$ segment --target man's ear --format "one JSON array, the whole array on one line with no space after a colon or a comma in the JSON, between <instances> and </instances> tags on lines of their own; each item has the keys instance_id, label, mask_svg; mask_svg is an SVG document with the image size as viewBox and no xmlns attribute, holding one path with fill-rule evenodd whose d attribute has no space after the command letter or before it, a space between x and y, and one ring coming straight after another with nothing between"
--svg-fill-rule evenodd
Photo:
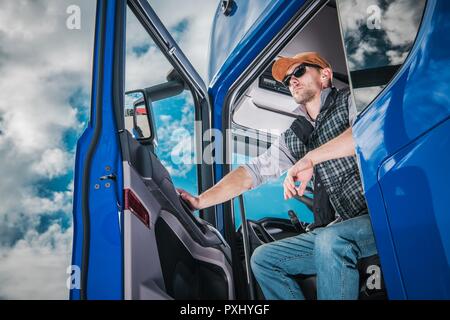
<instances>
[{"instance_id":1,"label":"man's ear","mask_svg":"<svg viewBox=\"0 0 450 320\"><path fill-rule=\"evenodd\" d=\"M328 87L331 83L333 79L333 73L331 69L329 68L323 68L325 69L321 69L321 80L323 88L324 88Z\"/></svg>"}]
</instances>

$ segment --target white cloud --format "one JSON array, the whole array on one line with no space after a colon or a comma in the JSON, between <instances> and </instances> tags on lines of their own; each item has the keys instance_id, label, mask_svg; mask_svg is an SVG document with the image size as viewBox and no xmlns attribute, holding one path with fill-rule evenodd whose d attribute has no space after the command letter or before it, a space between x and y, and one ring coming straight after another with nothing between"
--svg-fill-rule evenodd
<instances>
[{"instance_id":1,"label":"white cloud","mask_svg":"<svg viewBox=\"0 0 450 320\"><path fill-rule=\"evenodd\" d=\"M161 157L162 162L173 177L185 177L193 167L195 162L194 153L194 138L193 134L194 114L194 109L191 94L186 92L181 97L185 104L176 107L181 110L181 117L176 119L171 115L162 113L159 117L162 123L158 128L158 143L157 152Z\"/></svg>"},{"instance_id":2,"label":"white cloud","mask_svg":"<svg viewBox=\"0 0 450 320\"><path fill-rule=\"evenodd\" d=\"M173 133L171 138L171 142L175 145L170 153L170 155L172 162L178 165L183 167L185 174L178 174L184 176L188 172L189 172L195 162L195 157L194 138L189 131L184 128L177 128Z\"/></svg>"},{"instance_id":3,"label":"white cloud","mask_svg":"<svg viewBox=\"0 0 450 320\"><path fill-rule=\"evenodd\" d=\"M388 56L389 60L392 65L397 65L402 64L405 60L409 53L409 51L387 50L386 55Z\"/></svg>"},{"instance_id":4,"label":"white cloud","mask_svg":"<svg viewBox=\"0 0 450 320\"><path fill-rule=\"evenodd\" d=\"M375 87L370 87L354 89L353 91L355 99L355 102L358 112L362 110L366 107L367 107L369 103L373 101L376 97L382 90L385 86L373 86Z\"/></svg>"},{"instance_id":5,"label":"white cloud","mask_svg":"<svg viewBox=\"0 0 450 320\"><path fill-rule=\"evenodd\" d=\"M340 10L342 24L345 39L352 39L354 43L358 44L357 50L349 55L349 66L351 70L360 69L366 66L368 56L375 54L379 57L387 56L391 65L402 64L407 55L403 46L410 46L417 34L418 27L422 14L425 1L418 1L402 0L394 1L386 8L383 7L380 0L367 0L363 1L351 0L341 0L338 2ZM385 31L385 36L380 40L385 40L382 45L375 40L381 37L378 31L374 34L369 30L365 28L366 24L372 16L373 12L366 10L373 5L377 6L380 10L380 23L381 31Z\"/></svg>"},{"instance_id":6,"label":"white cloud","mask_svg":"<svg viewBox=\"0 0 450 320\"><path fill-rule=\"evenodd\" d=\"M73 161L73 157L70 157L68 153L58 148L52 148L44 151L40 160L32 165L32 170L37 174L44 177L53 178L65 174L72 167Z\"/></svg>"},{"instance_id":7,"label":"white cloud","mask_svg":"<svg viewBox=\"0 0 450 320\"><path fill-rule=\"evenodd\" d=\"M152 6L172 35L177 41L181 49L186 55L195 68L204 79L206 79L208 55L208 47L213 17L218 4L217 1L192 0L183 2L183 9L180 11L180 2L176 0L170 0L168 1L148 1ZM168 72L172 68L145 30L129 10L127 20L127 50L126 73L126 90L136 89L158 84L164 81ZM149 49L147 52L137 55L133 53L132 48L144 48L149 45ZM186 21L186 30L180 32L173 29L182 21ZM197 8L202 7L201 13Z\"/></svg>"},{"instance_id":8,"label":"white cloud","mask_svg":"<svg viewBox=\"0 0 450 320\"><path fill-rule=\"evenodd\" d=\"M361 41L355 53L350 56L349 63L349 67L352 71L356 69L360 66L364 65L366 56L366 54L369 54L377 52L377 48L364 41Z\"/></svg>"},{"instance_id":9,"label":"white cloud","mask_svg":"<svg viewBox=\"0 0 450 320\"><path fill-rule=\"evenodd\" d=\"M0 249L0 257L2 262L0 265L0 298L17 299L67 299L69 294L66 284L67 275L65 270L71 263L70 258L72 234L72 229L64 230L57 224L52 224L45 233L41 234L33 230L29 230L23 239L17 242L13 248L4 249Z\"/></svg>"},{"instance_id":10,"label":"white cloud","mask_svg":"<svg viewBox=\"0 0 450 320\"><path fill-rule=\"evenodd\" d=\"M173 116L164 114L159 116L160 120L164 123L167 123L171 121L172 119L172 117Z\"/></svg>"},{"instance_id":11,"label":"white cloud","mask_svg":"<svg viewBox=\"0 0 450 320\"><path fill-rule=\"evenodd\" d=\"M386 31L388 39L393 46L401 46L413 42L417 33L417 27L420 21L425 3L425 0L415 1L413 2L409 0L398 0L392 2L387 9L383 17L383 26Z\"/></svg>"},{"instance_id":12,"label":"white cloud","mask_svg":"<svg viewBox=\"0 0 450 320\"><path fill-rule=\"evenodd\" d=\"M28 214L48 214L57 212L61 211L70 214L72 207L72 192L73 191L69 190L64 192L52 192L50 196L44 197L34 196L30 196L32 193L25 194L22 202L20 205L22 211Z\"/></svg>"},{"instance_id":13,"label":"white cloud","mask_svg":"<svg viewBox=\"0 0 450 320\"><path fill-rule=\"evenodd\" d=\"M188 20L188 29L181 35L178 34L173 37L180 36L179 43L180 47L197 70L202 77L206 80L208 56L208 48L212 23L216 10L220 2L219 0L196 0L184 1L182 7L179 0L167 0L163 1L149 1L153 7L155 11L160 17L162 21L169 29L173 29L181 20Z\"/></svg>"},{"instance_id":14,"label":"white cloud","mask_svg":"<svg viewBox=\"0 0 450 320\"><path fill-rule=\"evenodd\" d=\"M41 224L43 216L66 215L66 220L70 220L72 205L72 182L67 186L68 190L55 191L44 190L46 181L66 175L73 167L73 150L68 150L63 136L69 131L80 133L85 124L78 120L79 114L87 112L92 64L93 30L95 3L89 0L43 1L7 0L0 3L0 122L0 174L2 178L0 185L0 200L2 204L0 211L0 253L2 261L0 265L0 297L11 299L67 298L64 280L66 268L70 261L71 230L65 230L55 217L49 220L53 225L49 227ZM82 30L66 30L66 7L77 3L82 9ZM69 100L76 94L79 105L73 106ZM37 188L37 183L43 183L44 187ZM44 232L40 235L37 230Z\"/></svg>"}]
</instances>

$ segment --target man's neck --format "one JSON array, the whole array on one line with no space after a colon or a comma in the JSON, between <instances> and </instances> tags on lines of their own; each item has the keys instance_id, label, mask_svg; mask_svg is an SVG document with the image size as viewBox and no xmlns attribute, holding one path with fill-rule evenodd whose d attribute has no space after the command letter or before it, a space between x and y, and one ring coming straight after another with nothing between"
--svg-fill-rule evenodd
<instances>
[{"instance_id":1,"label":"man's neck","mask_svg":"<svg viewBox=\"0 0 450 320\"><path fill-rule=\"evenodd\" d=\"M313 99L305 104L305 108L310 118L314 121L315 121L317 117L320 112L321 106L321 97L320 92L314 96Z\"/></svg>"}]
</instances>

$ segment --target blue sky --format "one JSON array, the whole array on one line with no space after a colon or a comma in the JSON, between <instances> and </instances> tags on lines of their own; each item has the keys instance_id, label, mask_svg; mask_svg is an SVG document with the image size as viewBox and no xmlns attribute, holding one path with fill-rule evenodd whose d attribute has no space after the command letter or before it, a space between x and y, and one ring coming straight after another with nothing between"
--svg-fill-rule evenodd
<instances>
[{"instance_id":1,"label":"blue sky","mask_svg":"<svg viewBox=\"0 0 450 320\"><path fill-rule=\"evenodd\" d=\"M95 1L89 0L2 0L0 4L0 85L0 165L1 174L0 193L2 204L0 214L0 298L13 299L67 299L68 293L65 284L67 276L66 269L70 264L72 237L72 209L73 169L76 141L85 128L89 113L90 99ZM218 1L185 0L181 11L179 1L149 1L170 30L201 75L206 75L208 44L210 26ZM131 69L130 84L139 86L143 80L149 81L148 74L139 73L139 63L151 63L151 49L142 33L135 32L130 35L135 45L136 70ZM66 29L67 9L68 5L78 5L81 9L81 30L70 30ZM177 115L161 107L161 115L167 112L182 127L191 116L185 105L189 100L188 96L173 104L185 110ZM182 166L175 166L171 169L175 179L192 179L195 175L194 171ZM171 148L163 143L159 146L163 153ZM201 3L201 12L197 9ZM164 117L155 121L164 121Z\"/></svg>"}]
</instances>

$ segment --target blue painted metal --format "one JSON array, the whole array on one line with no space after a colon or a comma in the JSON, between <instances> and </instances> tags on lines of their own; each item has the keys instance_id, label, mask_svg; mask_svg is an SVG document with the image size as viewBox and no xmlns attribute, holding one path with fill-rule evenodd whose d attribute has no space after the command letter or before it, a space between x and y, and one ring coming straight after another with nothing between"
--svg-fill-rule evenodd
<instances>
[{"instance_id":1,"label":"blue painted metal","mask_svg":"<svg viewBox=\"0 0 450 320\"><path fill-rule=\"evenodd\" d=\"M225 62L229 60L230 55L247 33L251 33L254 28L259 24L259 19L263 18L262 14L269 6L273 6L277 2L272 0L235 0L235 8L232 15L226 16L223 14L220 6L218 6L213 24L211 33L208 72L209 82L213 82L213 79Z\"/></svg>"},{"instance_id":2,"label":"blue painted metal","mask_svg":"<svg viewBox=\"0 0 450 320\"><path fill-rule=\"evenodd\" d=\"M72 259L72 265L81 270L82 260L83 230L82 207L82 178L85 165L84 162L93 133L92 123L95 123L95 114L94 107L96 103L95 98L97 95L97 84L99 80L99 68L98 64L99 58L99 46L96 40L100 38L101 4L103 4L99 1L97 2L96 17L95 40L93 62L92 89L91 96L91 117L85 130L77 142L75 161L74 176L73 212L73 236ZM74 288L70 290L70 300L78 300L81 298L79 285L80 281L80 274L75 273L74 276L78 278L74 280Z\"/></svg>"},{"instance_id":3,"label":"blue painted metal","mask_svg":"<svg viewBox=\"0 0 450 320\"><path fill-rule=\"evenodd\" d=\"M254 24L248 31L242 39L230 37L225 39L230 43L222 43L219 45L228 48L233 48L228 57L214 76L209 86L209 91L212 101L213 109L212 124L213 128L222 129L222 109L226 95L229 89L234 82L244 71L264 48L268 45L273 38L297 12L301 8L305 1L303 0L280 0L278 1L272 1L266 6L264 11ZM213 25L213 30L218 31L227 30L226 21L222 18L217 18ZM239 0L238 2L238 8L235 14L236 19L248 20L249 11L240 12ZM215 169L216 181L222 177L222 165L217 165ZM212 49L210 59L214 60L216 51ZM220 65L220 60L214 61L210 64L215 66ZM211 39L216 39L213 35ZM219 54L217 59L221 59ZM238 42L234 47L232 45Z\"/></svg>"},{"instance_id":4,"label":"blue painted metal","mask_svg":"<svg viewBox=\"0 0 450 320\"><path fill-rule=\"evenodd\" d=\"M450 213L448 199L449 190L448 180L442 180L449 175L448 165L450 156L449 129L448 121L450 114L450 69L450 53L449 36L450 2L429 0L415 45L400 71L380 95L358 118L353 129L366 195L389 295L392 299L421 298L450 298L450 278L449 255L450 236L449 221Z\"/></svg>"},{"instance_id":5,"label":"blue painted metal","mask_svg":"<svg viewBox=\"0 0 450 320\"><path fill-rule=\"evenodd\" d=\"M93 76L92 117L88 127L79 141L77 147L75 178L74 211L74 235L73 264L81 266L83 230L83 224L81 207L82 173L86 165L85 160L88 147L92 141L97 115L97 87L101 78L102 95L101 100L102 110L101 114L102 120L100 136L91 165L89 190L90 244L89 266L87 280L87 299L123 299L123 271L122 260L123 250L119 211L123 204L122 193L123 186L122 163L117 131L114 118L113 103L113 71L116 11L122 1L109 1L99 0L97 10L95 49L95 59ZM98 61L101 35L102 31L100 25L102 10L102 6L106 6L106 24L103 30L104 36L104 56ZM100 181L100 177L112 173L116 174L117 181ZM71 299L80 299L80 291L71 289ZM106 188L104 183L110 183L112 187ZM100 185L99 189L95 188L96 184ZM103 71L102 78L99 70Z\"/></svg>"},{"instance_id":6,"label":"blue painted metal","mask_svg":"<svg viewBox=\"0 0 450 320\"><path fill-rule=\"evenodd\" d=\"M368 109L360 115L354 129L358 152L365 188L387 285L390 297L395 299L412 298L447 298L450 285L447 280L450 269L448 265L448 248L450 241L449 234L445 232L449 215L445 205L432 205L443 191L448 194L447 183L431 185L428 193L434 198L424 206L416 206L411 194L410 205L401 210L423 214L423 218L416 220L417 224L407 229L401 224L390 225L395 219L395 211L402 202L395 197L391 198L386 193L396 182L400 187L403 182L402 178L381 181L381 188L378 180L379 168L389 156L394 155L449 117L450 104L449 91L450 75L448 71L449 55L448 37L450 11L448 2L428 1L425 16L415 45L402 69L391 83ZM226 42L222 44L229 56L223 63L220 54L211 54L210 75L217 69L211 81L209 91L213 101L213 126L221 130L222 108L227 91L232 84L301 5L303 1L293 1L289 3L282 1L274 1L268 5L262 16L258 18L254 26L240 40L241 34L221 38ZM433 172L443 171L450 147L446 144L447 148L435 148L434 156L443 160L440 165L430 168L427 162L422 163L422 170L429 180L433 180ZM411 254L411 248L404 243L412 234L423 243L433 243L433 247L426 252ZM216 20L215 32L229 28L225 16ZM409 272L415 265L424 267L425 262L427 272ZM431 269L435 262L442 272L435 272L430 279ZM424 158L414 153L407 156L411 161ZM216 180L222 177L221 166L216 166ZM423 230L418 229L428 225L425 221L435 221L434 226ZM289 5L298 7L284 11ZM390 170L401 170L394 166ZM246 13L242 12L244 22ZM419 216L411 214L411 218Z\"/></svg>"},{"instance_id":7,"label":"blue painted metal","mask_svg":"<svg viewBox=\"0 0 450 320\"><path fill-rule=\"evenodd\" d=\"M447 185L450 178L450 170L441 170L447 168L450 162L450 119L410 144L384 162L379 173L379 181L383 194L396 254L407 299L450 299L450 236L449 189Z\"/></svg>"},{"instance_id":8,"label":"blue painted metal","mask_svg":"<svg viewBox=\"0 0 450 320\"><path fill-rule=\"evenodd\" d=\"M80 289L78 286L81 280L78 271L81 269L82 261L83 229L81 196L82 186L82 176L84 165L83 161L86 157L87 149L89 145L88 141L92 138L92 129L89 121L89 124L86 130L78 140L77 145L75 161L74 178L73 210L73 233L72 256L72 265L77 267L76 272L71 276L75 277L73 281L74 288L70 290L70 300L80 300ZM95 74L94 77L98 77Z\"/></svg>"}]
</instances>

